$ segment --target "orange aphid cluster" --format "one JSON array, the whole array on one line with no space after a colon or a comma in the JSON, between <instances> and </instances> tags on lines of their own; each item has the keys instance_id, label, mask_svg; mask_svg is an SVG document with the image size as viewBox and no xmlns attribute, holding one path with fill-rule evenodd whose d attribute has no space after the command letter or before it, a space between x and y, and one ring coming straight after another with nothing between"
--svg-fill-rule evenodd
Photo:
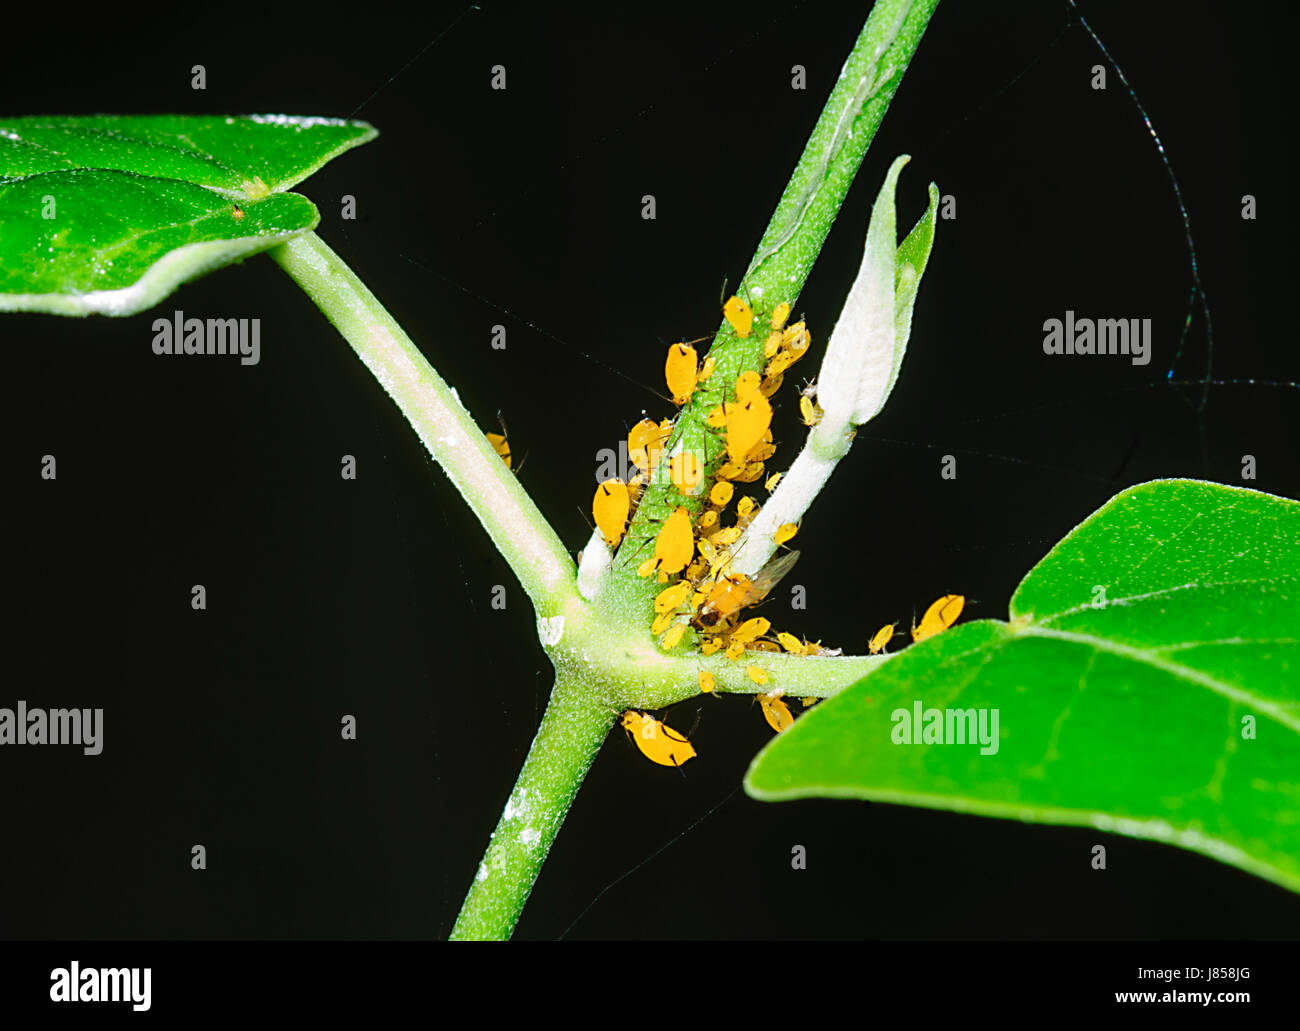
<instances>
[{"instance_id":1,"label":"orange aphid cluster","mask_svg":"<svg viewBox=\"0 0 1300 1031\"><path fill-rule=\"evenodd\" d=\"M747 370L734 381L734 399L725 399L707 415L708 425L723 432L726 456L716 469L703 508L692 522L688 507L678 506L663 523L654 541L654 553L637 569L641 576L655 575L668 586L655 599L652 631L665 649L675 648L692 629L705 656L723 651L727 658L738 662L755 652L787 652L803 655L821 652L820 644L803 641L787 633L772 634L769 619L744 617L744 611L762 600L793 564L798 553L782 554L752 576L730 571L734 546L761 509L758 500L748 495L738 497L733 524L723 524L723 515L737 494L736 485L756 482L764 477L764 463L775 454L771 398L787 369L807 352L811 341L803 322L787 327L790 305L781 303L771 316L764 374ZM688 345L672 345L665 366L665 378L675 401L682 404L714 369L711 360L696 374L697 355ZM707 473L693 452L682 451L672 458L672 481L684 495L700 491ZM734 297L724 307L724 317L741 338L752 334L755 314L746 302ZM775 728L781 711L789 715L777 691L767 694L764 711ZM769 676L760 666L748 664L745 672L755 684L766 686ZM782 546L795 536L798 526L791 522L778 528L775 541ZM707 693L716 687L712 676L701 677L701 689ZM766 488L775 489L780 473L767 477Z\"/></svg>"},{"instance_id":2,"label":"orange aphid cluster","mask_svg":"<svg viewBox=\"0 0 1300 1031\"><path fill-rule=\"evenodd\" d=\"M770 619L746 616L746 610L760 603L797 560L798 552L784 551L751 576L730 570L734 546L760 511L759 501L745 494L737 499L736 485L762 481L769 494L777 488L781 472L764 477L764 463L775 454L771 401L789 368L809 351L811 340L804 322L786 326L791 306L782 302L772 313L764 346L764 372L746 371L734 380L734 397L726 397L706 415L707 425L722 432L726 450L717 466L686 448L669 457L669 477L684 499L699 497L712 479L697 515L686 503L675 506L653 538L653 553L637 567L640 577L655 576L664 587L655 598L652 632L665 650L676 648L691 630L703 656L722 652L730 661L741 662L752 683L767 688L771 676L753 660L762 652L811 656L827 651L820 644L772 629ZM621 540L644 487L655 474L675 423L642 419L628 434L628 454L637 471L630 484L614 478L598 485L592 508L594 520L607 545L614 548ZM628 712L622 722L645 755L662 765L677 765L696 754L685 738L647 714ZM665 380L675 405L685 405L716 370L711 355L701 366L694 346L683 342L671 345L665 363ZM919 641L949 626L962 609L959 596L945 596L928 611L912 636ZM792 725L794 718L778 686L758 695L766 721L778 733ZM747 302L732 296L724 306L724 316L739 337L748 338L754 330L755 313ZM800 396L801 415L808 426L822 418L811 384ZM881 628L869 643L872 654L882 651L893 633L893 625ZM788 523L776 529L775 544L783 546L796 535L798 524ZM698 684L704 694L716 691L715 675L701 670ZM734 520L724 526L724 514L735 499Z\"/></svg>"}]
</instances>

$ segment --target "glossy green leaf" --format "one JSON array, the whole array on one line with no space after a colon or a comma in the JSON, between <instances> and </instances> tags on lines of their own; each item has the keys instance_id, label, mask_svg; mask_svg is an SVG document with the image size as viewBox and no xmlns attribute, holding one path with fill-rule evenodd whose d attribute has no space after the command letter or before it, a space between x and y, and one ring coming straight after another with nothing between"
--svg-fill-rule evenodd
<instances>
[{"instance_id":1,"label":"glossy green leaf","mask_svg":"<svg viewBox=\"0 0 1300 1031\"><path fill-rule=\"evenodd\" d=\"M70 314L132 314L154 305L183 282L313 229L320 216L307 198L286 191L335 156L376 136L375 129L363 122L283 116L170 116L0 117L0 310L23 310Z\"/></svg>"},{"instance_id":2,"label":"glossy green leaf","mask_svg":"<svg viewBox=\"0 0 1300 1031\"><path fill-rule=\"evenodd\" d=\"M745 783L752 796L770 800L824 796L862 798L1041 822L1085 825L1189 848L1300 891L1300 503L1262 493L1198 481L1168 480L1142 484L1119 494L1068 535L1028 574L1012 597L1010 622L984 620L956 627L898 654L851 688L803 716L755 759ZM942 742L899 743L918 704L942 712ZM975 734L967 734L968 717L948 715L973 709Z\"/></svg>"}]
</instances>

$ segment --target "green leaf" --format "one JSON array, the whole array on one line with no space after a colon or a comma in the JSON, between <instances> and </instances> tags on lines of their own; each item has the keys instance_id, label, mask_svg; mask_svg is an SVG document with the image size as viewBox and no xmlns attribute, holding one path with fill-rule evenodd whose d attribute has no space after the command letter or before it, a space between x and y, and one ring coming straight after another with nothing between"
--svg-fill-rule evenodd
<instances>
[{"instance_id":1,"label":"green leaf","mask_svg":"<svg viewBox=\"0 0 1300 1031\"><path fill-rule=\"evenodd\" d=\"M759 754L746 777L750 795L769 800L819 796L863 798L1047 823L1075 824L1180 845L1300 891L1300 503L1257 492L1198 481L1164 479L1121 492L1062 540L1025 578L1012 598L1010 623L988 620L966 624L905 649L847 691L812 710ZM926 709L987 711L991 744L894 743L917 700Z\"/></svg>"},{"instance_id":2,"label":"green leaf","mask_svg":"<svg viewBox=\"0 0 1300 1031\"><path fill-rule=\"evenodd\" d=\"M320 215L307 198L286 191L339 154L374 138L377 132L365 122L277 115L231 116L170 116L0 117L0 310L25 310L77 315L94 313L128 315L151 307L185 281L278 244L316 227Z\"/></svg>"}]
</instances>

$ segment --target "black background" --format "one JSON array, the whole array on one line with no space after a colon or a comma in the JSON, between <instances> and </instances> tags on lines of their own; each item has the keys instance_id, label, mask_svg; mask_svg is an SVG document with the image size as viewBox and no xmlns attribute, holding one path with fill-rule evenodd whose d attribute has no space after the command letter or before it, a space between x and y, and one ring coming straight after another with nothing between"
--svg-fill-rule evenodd
<instances>
[{"instance_id":1,"label":"black background","mask_svg":"<svg viewBox=\"0 0 1300 1031\"><path fill-rule=\"evenodd\" d=\"M149 313L123 319L4 315L9 625L5 704L105 707L105 753L92 759L71 748L0 749L6 823L0 935L11 938L426 938L446 935L534 732L551 682L526 596L397 411L308 299L264 255L182 288L161 311L262 319L262 363L154 357ZM322 4L152 16L146 7L11 30L0 85L7 113L263 111L365 117L382 130L378 141L340 158L300 187L323 211L320 232L389 307L486 430L504 414L521 480L574 553L586 542L595 458L645 412L663 417L663 348L715 329L722 281L737 282L863 20L858 5L741 3L627 9L483 4L425 49L465 8ZM1217 384L1198 419L1199 390L1164 386L1186 310L1191 273L1178 208L1152 139L1112 69L1105 93L1088 86L1101 56L1064 1L985 4L942 3L798 305L815 335L809 377L859 262L869 204L893 155L911 153L899 194L899 224L915 221L931 178L957 199L957 220L941 222L899 385L805 521L795 581L808 587L807 612L780 611L783 627L858 652L878 624L903 620L949 590L968 596L967 617L1003 617L1014 585L1051 544L1123 486L1169 475L1241 483L1242 455L1257 456L1259 489L1296 497L1300 394L1293 388ZM605 743L519 922L518 937L1262 938L1294 936L1300 897L1193 853L1075 828L1049 828L892 806L830 801L760 804L734 789L770 731L748 699L707 701L685 776L649 764L618 734ZM1239 17L1236 5L1092 2L1082 7L1153 117L1183 190L1214 321L1213 379L1298 380L1289 121L1282 86L1287 27ZM1065 312L1154 319L1153 363L1043 356L1041 322ZM1174 379L1204 376L1209 338L1198 315ZM777 417L779 469L801 440L790 399ZM359 741L339 741L340 714L358 716ZM340 455L358 456L359 480L339 479ZM1110 850L1106 873L1088 868L1095 842ZM808 847L808 871L790 871L791 845ZM209 870L190 871L192 844L207 846ZM44 453L58 456L57 482L38 478ZM359 220L339 219L341 195L357 196ZM208 611L190 611L193 583L208 587ZM508 91L488 89L493 64L507 66ZM957 481L939 479L941 455L957 455ZM192 64L207 66L207 92L189 89ZM1240 219L1242 194L1258 197L1258 220ZM793 63L807 66L808 90L790 90ZM644 193L657 197L658 220L639 218ZM508 327L506 351L488 346L495 323ZM494 584L507 585L507 611L490 608Z\"/></svg>"}]
</instances>

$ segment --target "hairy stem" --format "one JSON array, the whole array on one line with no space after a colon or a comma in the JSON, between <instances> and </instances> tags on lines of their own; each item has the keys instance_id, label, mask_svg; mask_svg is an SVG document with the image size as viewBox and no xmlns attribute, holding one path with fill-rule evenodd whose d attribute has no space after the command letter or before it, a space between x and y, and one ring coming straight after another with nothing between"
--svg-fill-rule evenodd
<instances>
[{"instance_id":1,"label":"hairy stem","mask_svg":"<svg viewBox=\"0 0 1300 1031\"><path fill-rule=\"evenodd\" d=\"M539 617L553 615L568 597L576 597L575 566L562 543L454 394L378 300L343 261L314 233L306 233L268 252L302 288L340 332L399 407L433 458L440 464L512 568L533 603Z\"/></svg>"},{"instance_id":2,"label":"hairy stem","mask_svg":"<svg viewBox=\"0 0 1300 1031\"><path fill-rule=\"evenodd\" d=\"M451 933L452 940L501 940L510 936L561 824L589 768L617 716L590 692L582 681L563 677L558 678L541 724Z\"/></svg>"}]
</instances>

